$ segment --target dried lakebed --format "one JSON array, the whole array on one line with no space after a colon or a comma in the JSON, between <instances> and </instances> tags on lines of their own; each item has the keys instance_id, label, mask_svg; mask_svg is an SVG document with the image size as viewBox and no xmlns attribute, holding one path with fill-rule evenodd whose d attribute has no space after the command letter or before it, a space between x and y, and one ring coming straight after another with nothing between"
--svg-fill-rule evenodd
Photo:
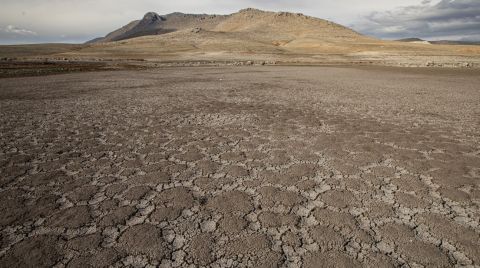
<instances>
[{"instance_id":1,"label":"dried lakebed","mask_svg":"<svg viewBox=\"0 0 480 268\"><path fill-rule=\"evenodd\" d=\"M111 71L36 77L0 79L0 267L162 266L167 267L359 267L455 267L480 265L480 74L474 70L433 70L382 68L294 67L169 68L134 71Z\"/></svg>"}]
</instances>

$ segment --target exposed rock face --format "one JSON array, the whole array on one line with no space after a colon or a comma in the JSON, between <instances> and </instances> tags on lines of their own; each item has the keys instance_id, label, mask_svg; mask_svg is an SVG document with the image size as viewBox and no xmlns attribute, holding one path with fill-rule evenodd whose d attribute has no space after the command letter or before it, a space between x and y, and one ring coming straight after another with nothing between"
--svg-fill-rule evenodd
<instances>
[{"instance_id":1,"label":"exposed rock face","mask_svg":"<svg viewBox=\"0 0 480 268\"><path fill-rule=\"evenodd\" d=\"M142 22L149 22L153 23L157 21L163 21L166 19L162 17L161 16L154 12L147 12L142 20Z\"/></svg>"}]
</instances>

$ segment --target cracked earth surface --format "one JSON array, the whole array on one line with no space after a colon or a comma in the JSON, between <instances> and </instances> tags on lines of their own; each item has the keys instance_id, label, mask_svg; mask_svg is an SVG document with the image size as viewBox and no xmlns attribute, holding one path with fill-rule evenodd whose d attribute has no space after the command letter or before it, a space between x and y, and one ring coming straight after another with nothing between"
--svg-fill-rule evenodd
<instances>
[{"instance_id":1,"label":"cracked earth surface","mask_svg":"<svg viewBox=\"0 0 480 268\"><path fill-rule=\"evenodd\" d=\"M107 266L155 267L441 267L480 266L480 74L473 71L430 71L372 68L294 67L240 67L236 68L186 68L70 74L30 78L0 79L0 267L97 267Z\"/></svg>"}]
</instances>

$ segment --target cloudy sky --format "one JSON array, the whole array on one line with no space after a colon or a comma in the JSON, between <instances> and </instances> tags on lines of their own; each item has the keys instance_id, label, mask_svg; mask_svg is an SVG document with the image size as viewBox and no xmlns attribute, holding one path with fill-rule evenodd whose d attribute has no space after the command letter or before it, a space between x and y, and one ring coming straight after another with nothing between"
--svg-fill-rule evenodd
<instances>
[{"instance_id":1,"label":"cloudy sky","mask_svg":"<svg viewBox=\"0 0 480 268\"><path fill-rule=\"evenodd\" d=\"M41 42L59 42L80 43L105 34L143 16L147 11L154 11L160 14L166 14L178 11L187 13L230 14L248 6L266 10L300 12L305 14L330 20L350 27L362 33L381 38L390 39L417 37L434 40L442 39L469 40L480 40L480 0L310 0L179 0L171 1L149 0L1 0L0 17L0 44L36 43Z\"/></svg>"}]
</instances>

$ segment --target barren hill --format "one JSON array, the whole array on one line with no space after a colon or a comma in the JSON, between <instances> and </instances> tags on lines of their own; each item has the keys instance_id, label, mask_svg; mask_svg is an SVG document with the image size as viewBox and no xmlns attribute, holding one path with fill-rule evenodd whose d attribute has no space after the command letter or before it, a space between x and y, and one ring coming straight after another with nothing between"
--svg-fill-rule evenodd
<instances>
[{"instance_id":1,"label":"barren hill","mask_svg":"<svg viewBox=\"0 0 480 268\"><path fill-rule=\"evenodd\" d=\"M209 15L198 15L177 13L161 16L155 13L147 13L142 20L133 22L109 34L104 38L96 40L95 44L84 49L78 54L111 58L146 58L174 60L197 59L242 59L247 56L252 59L272 59L293 54L330 53L343 53L353 46L364 43L378 43L378 40L364 36L350 29L332 22L296 13L280 12L269 12L248 8L227 16Z\"/></svg>"},{"instance_id":2,"label":"barren hill","mask_svg":"<svg viewBox=\"0 0 480 268\"><path fill-rule=\"evenodd\" d=\"M328 40L345 41L353 41L366 38L352 30L329 21L308 16L298 13L281 12L277 13L273 12L267 12L255 9L244 9L237 13L232 14L225 20L220 23L214 30L222 32L249 32L258 34L266 38L272 39L279 38L291 39L302 38L321 38L326 41Z\"/></svg>"},{"instance_id":3,"label":"barren hill","mask_svg":"<svg viewBox=\"0 0 480 268\"><path fill-rule=\"evenodd\" d=\"M280 12L279 13L262 11L257 9L248 8L230 15L214 15L173 13L161 16L154 12L150 12L145 15L142 20L133 21L123 27L112 32L102 38L96 38L89 43L99 43L123 40L143 36L158 35L195 28L210 31L228 33L250 33L255 35L260 39L282 40L285 42L300 38L321 38L325 41L331 40L336 41L358 41L358 39L365 39L365 37L347 28L329 21L303 15L298 13ZM282 41L277 41L280 45Z\"/></svg>"}]
</instances>

